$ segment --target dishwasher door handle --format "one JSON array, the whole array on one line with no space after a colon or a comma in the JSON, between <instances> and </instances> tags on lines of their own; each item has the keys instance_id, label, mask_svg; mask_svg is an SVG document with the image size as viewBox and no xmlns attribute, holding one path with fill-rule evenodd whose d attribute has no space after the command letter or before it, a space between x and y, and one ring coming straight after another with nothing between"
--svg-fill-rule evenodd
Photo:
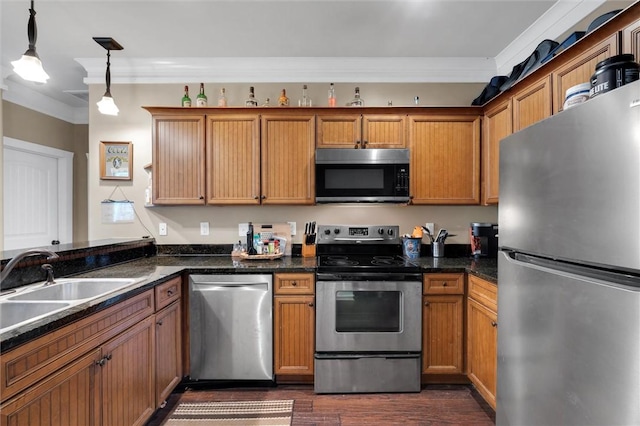
<instances>
[{"instance_id":1,"label":"dishwasher door handle","mask_svg":"<svg viewBox=\"0 0 640 426\"><path fill-rule=\"evenodd\" d=\"M202 282L194 283L194 290L201 291L213 290L235 288L248 288L262 290L268 290L268 283L264 282L222 282L219 281L215 282L204 283Z\"/></svg>"}]
</instances>

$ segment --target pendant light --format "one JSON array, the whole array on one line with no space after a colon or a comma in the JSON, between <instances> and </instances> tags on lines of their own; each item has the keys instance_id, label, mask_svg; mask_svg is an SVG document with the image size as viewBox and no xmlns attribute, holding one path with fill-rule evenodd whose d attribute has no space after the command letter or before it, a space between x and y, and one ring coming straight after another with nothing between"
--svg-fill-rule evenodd
<instances>
[{"instance_id":1,"label":"pendant light","mask_svg":"<svg viewBox=\"0 0 640 426\"><path fill-rule=\"evenodd\" d=\"M22 55L21 59L12 62L14 72L24 79L30 81L41 83L45 83L49 79L49 75L43 69L41 61L36 52L37 27L35 18L36 12L34 9L34 1L31 0L30 17L28 23L28 32L29 46L26 52Z\"/></svg>"},{"instance_id":2,"label":"pendant light","mask_svg":"<svg viewBox=\"0 0 640 426\"><path fill-rule=\"evenodd\" d=\"M100 113L108 115L118 115L119 110L114 101L110 92L110 85L111 81L110 70L110 50L122 50L123 48L119 43L112 38L108 37L94 37L93 39L104 48L107 50L106 86L106 90L101 100L97 103Z\"/></svg>"}]
</instances>

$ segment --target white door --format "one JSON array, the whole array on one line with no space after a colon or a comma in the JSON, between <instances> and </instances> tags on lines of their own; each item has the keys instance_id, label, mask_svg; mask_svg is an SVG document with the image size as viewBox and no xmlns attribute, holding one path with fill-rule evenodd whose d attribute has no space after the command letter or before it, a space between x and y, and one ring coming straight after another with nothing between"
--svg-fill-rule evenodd
<instances>
[{"instance_id":1,"label":"white door","mask_svg":"<svg viewBox=\"0 0 640 426\"><path fill-rule=\"evenodd\" d=\"M71 243L71 217L72 213L71 200L72 153L25 142L4 138L3 190L4 194L4 249L8 250L51 245L54 240L63 243Z\"/></svg>"}]
</instances>

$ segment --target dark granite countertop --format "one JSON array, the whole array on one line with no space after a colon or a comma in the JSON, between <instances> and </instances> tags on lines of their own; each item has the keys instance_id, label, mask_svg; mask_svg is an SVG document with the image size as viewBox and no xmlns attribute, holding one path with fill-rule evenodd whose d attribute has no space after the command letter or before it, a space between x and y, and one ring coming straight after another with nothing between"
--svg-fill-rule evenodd
<instances>
[{"instance_id":1,"label":"dark granite countertop","mask_svg":"<svg viewBox=\"0 0 640 426\"><path fill-rule=\"evenodd\" d=\"M0 334L0 351L4 352L14 347L113 304L152 288L156 285L183 273L260 273L283 272L316 272L316 258L286 257L274 260L246 260L233 258L227 255L201 256L171 256L159 255L134 260L78 274L75 277L98 278L138 278L139 281L127 287L99 298L74 305L65 310ZM476 259L467 257L455 258L440 258L422 257L418 262L425 273L434 272L467 272L497 284L497 259Z\"/></svg>"}]
</instances>

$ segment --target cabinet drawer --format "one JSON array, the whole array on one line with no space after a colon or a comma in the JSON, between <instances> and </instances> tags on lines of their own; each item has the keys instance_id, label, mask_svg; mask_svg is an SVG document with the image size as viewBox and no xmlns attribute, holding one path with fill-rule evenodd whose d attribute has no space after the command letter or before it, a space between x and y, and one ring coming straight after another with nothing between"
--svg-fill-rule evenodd
<instances>
[{"instance_id":1,"label":"cabinet drawer","mask_svg":"<svg viewBox=\"0 0 640 426\"><path fill-rule=\"evenodd\" d=\"M464 274L452 274L437 273L433 274L423 274L423 282L424 286L423 288L424 294L464 294Z\"/></svg>"},{"instance_id":2,"label":"cabinet drawer","mask_svg":"<svg viewBox=\"0 0 640 426\"><path fill-rule=\"evenodd\" d=\"M275 294L281 295L286 294L308 294L313 295L315 292L315 281L313 273L288 273L284 274L275 274L274 281L274 286Z\"/></svg>"},{"instance_id":3,"label":"cabinet drawer","mask_svg":"<svg viewBox=\"0 0 640 426\"><path fill-rule=\"evenodd\" d=\"M468 296L494 312L497 312L497 285L477 277L473 275L469 275L469 291Z\"/></svg>"},{"instance_id":4,"label":"cabinet drawer","mask_svg":"<svg viewBox=\"0 0 640 426\"><path fill-rule=\"evenodd\" d=\"M149 290L62 328L54 331L3 354L0 361L0 391L2 402L53 373L88 351L97 347L118 334L152 314L154 310L154 302L153 291Z\"/></svg>"},{"instance_id":5,"label":"cabinet drawer","mask_svg":"<svg viewBox=\"0 0 640 426\"><path fill-rule=\"evenodd\" d=\"M156 311L158 311L181 297L181 277L177 277L166 282L158 285L155 288L155 295Z\"/></svg>"}]
</instances>

